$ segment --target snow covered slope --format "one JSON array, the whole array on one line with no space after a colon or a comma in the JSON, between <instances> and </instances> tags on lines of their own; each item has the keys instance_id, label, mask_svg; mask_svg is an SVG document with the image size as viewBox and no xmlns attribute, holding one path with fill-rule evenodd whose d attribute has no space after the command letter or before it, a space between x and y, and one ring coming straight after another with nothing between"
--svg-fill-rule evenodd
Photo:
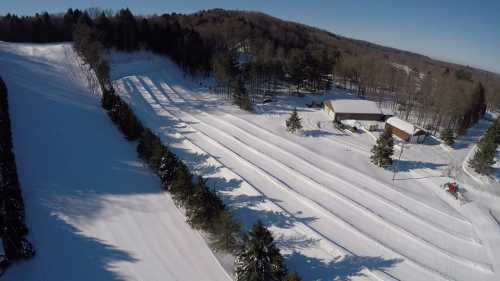
<instances>
[{"instance_id":1,"label":"snow covered slope","mask_svg":"<svg viewBox=\"0 0 500 281\"><path fill-rule=\"evenodd\" d=\"M27 223L31 230L29 238L38 249L37 256L32 260L15 264L0 280L7 281L45 281L176 280L230 280L199 234L191 229L168 195L160 191L160 183L137 159L133 144L127 143L100 108L98 97L90 95L82 71L77 65L74 54L69 44L44 45L10 44L0 42L0 73L8 86L14 142L19 174L27 209Z\"/></svg>"},{"instance_id":2,"label":"snow covered slope","mask_svg":"<svg viewBox=\"0 0 500 281\"><path fill-rule=\"evenodd\" d=\"M114 54L112 58L112 74L117 91L131 106L145 125L156 130L181 158L200 173L211 177L209 183L221 193L247 228L256 219L262 219L275 234L291 268L298 271L306 280L358 279L379 280L498 280L499 275L492 264L487 246L478 235L474 224L432 191L438 185L425 177L414 177L412 165L426 169L438 169L445 164L401 162L401 168L408 168L397 175L406 177L398 182L391 182L392 173L373 167L368 160L369 150L374 141L369 137L360 135L346 136L332 127L328 117L323 111L299 106L299 113L304 120L305 131L304 136L289 135L284 128L284 122L294 104L292 98L257 108L257 114L246 113L210 95L202 85L190 81L168 60L146 53L139 53L132 55Z\"/></svg>"}]
</instances>

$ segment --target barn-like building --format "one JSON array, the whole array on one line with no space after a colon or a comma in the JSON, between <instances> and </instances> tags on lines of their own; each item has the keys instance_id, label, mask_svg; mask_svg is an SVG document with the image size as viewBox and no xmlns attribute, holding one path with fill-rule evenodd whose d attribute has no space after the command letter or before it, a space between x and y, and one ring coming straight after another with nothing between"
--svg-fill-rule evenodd
<instances>
[{"instance_id":1,"label":"barn-like building","mask_svg":"<svg viewBox=\"0 0 500 281\"><path fill-rule=\"evenodd\" d=\"M367 100L345 99L336 99L334 100L330 100L324 101L324 108L327 113L332 117L334 121L339 122L343 120L355 120L378 121L385 121L386 116L378 106L375 102Z\"/></svg>"},{"instance_id":2,"label":"barn-like building","mask_svg":"<svg viewBox=\"0 0 500 281\"><path fill-rule=\"evenodd\" d=\"M420 143L424 142L427 135L426 131L412 124L397 117L391 117L386 120L386 128L389 128L392 132L392 134L407 142L416 143Z\"/></svg>"}]
</instances>

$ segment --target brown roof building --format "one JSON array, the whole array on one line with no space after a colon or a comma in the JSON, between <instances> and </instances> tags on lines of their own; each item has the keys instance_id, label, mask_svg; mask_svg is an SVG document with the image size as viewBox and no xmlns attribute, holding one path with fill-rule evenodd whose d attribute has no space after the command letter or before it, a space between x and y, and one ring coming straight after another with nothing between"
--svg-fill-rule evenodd
<instances>
[{"instance_id":1,"label":"brown roof building","mask_svg":"<svg viewBox=\"0 0 500 281\"><path fill-rule=\"evenodd\" d=\"M412 124L397 117L391 117L387 119L385 127L391 129L392 134L403 140L407 142L416 143L422 143L427 135L426 131Z\"/></svg>"}]
</instances>

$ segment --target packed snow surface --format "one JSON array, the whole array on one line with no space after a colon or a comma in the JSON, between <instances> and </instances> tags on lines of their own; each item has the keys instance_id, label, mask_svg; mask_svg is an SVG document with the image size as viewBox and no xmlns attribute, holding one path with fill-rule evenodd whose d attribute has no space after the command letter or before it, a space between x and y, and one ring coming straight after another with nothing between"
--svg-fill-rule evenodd
<instances>
[{"instance_id":1,"label":"packed snow surface","mask_svg":"<svg viewBox=\"0 0 500 281\"><path fill-rule=\"evenodd\" d=\"M196 81L186 76L167 59L144 52L131 54L113 53L111 69L116 90L130 105L147 127L153 128L180 158L198 173L208 178L208 183L219 192L246 230L258 219L262 220L273 232L291 270L298 271L305 280L434 280L500 280L499 270L493 261L499 256L497 238L500 233L500 227L489 218L472 223L475 215L484 215L477 211L467 211L439 186L451 179L444 175L449 166L460 161L471 147L466 140L457 155L450 155L439 146L435 138L425 144L406 145L400 159L395 161L394 171L377 168L369 162L370 150L376 140L365 132L351 133L338 131L325 111L319 108L307 108L306 103L335 99L349 99L348 93L336 91L326 95L278 98L275 102L256 106L253 113L245 112L209 92L210 81ZM304 127L303 133L299 135L287 133L284 123L296 106Z\"/></svg>"},{"instance_id":2,"label":"packed snow surface","mask_svg":"<svg viewBox=\"0 0 500 281\"><path fill-rule=\"evenodd\" d=\"M1 281L102 281L125 280L135 281L176 280L231 280L215 258L201 236L187 225L184 217L167 194L161 191L159 182L153 174L137 159L133 143L128 143L100 108L99 97L90 95L84 75L69 44L42 45L0 43L0 74L8 86L11 117L15 150L20 180L26 205L27 223L31 231L29 237L37 249L37 254L32 260L16 263L1 277Z\"/></svg>"}]
</instances>

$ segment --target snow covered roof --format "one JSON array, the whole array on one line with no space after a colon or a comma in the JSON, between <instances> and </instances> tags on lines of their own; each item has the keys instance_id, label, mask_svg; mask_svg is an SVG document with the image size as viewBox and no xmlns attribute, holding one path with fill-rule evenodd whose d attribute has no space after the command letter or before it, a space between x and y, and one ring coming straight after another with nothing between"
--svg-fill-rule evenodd
<instances>
[{"instance_id":1,"label":"snow covered roof","mask_svg":"<svg viewBox=\"0 0 500 281\"><path fill-rule=\"evenodd\" d=\"M386 120L386 123L392 126L401 130L402 131L411 135L413 135L419 131L423 131L423 130L408 122L401 119L397 117L391 117Z\"/></svg>"},{"instance_id":2,"label":"snow covered roof","mask_svg":"<svg viewBox=\"0 0 500 281\"><path fill-rule=\"evenodd\" d=\"M349 113L370 114L382 114L381 110L375 102L367 100L345 99L336 99L327 101L333 109L334 112L339 113Z\"/></svg>"}]
</instances>

